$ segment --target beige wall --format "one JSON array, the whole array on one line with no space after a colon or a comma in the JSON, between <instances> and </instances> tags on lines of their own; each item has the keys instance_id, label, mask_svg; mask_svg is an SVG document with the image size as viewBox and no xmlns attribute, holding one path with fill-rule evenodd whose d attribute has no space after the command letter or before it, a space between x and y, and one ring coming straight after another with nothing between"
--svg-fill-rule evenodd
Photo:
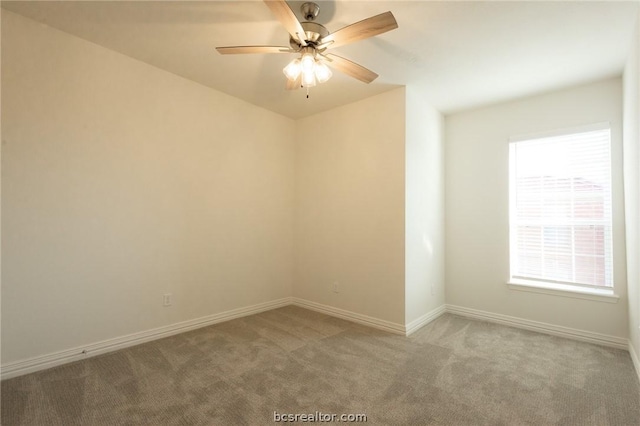
<instances>
[{"instance_id":1,"label":"beige wall","mask_svg":"<svg viewBox=\"0 0 640 426\"><path fill-rule=\"evenodd\" d=\"M630 48L630 55L624 73L624 163L627 260L629 307L629 318L630 340L636 356L640 356L640 171L640 45L640 20L639 18ZM635 366L640 369L640 364Z\"/></svg>"},{"instance_id":2,"label":"beige wall","mask_svg":"<svg viewBox=\"0 0 640 426\"><path fill-rule=\"evenodd\" d=\"M407 86L406 91L405 191L405 324L409 324L444 304L444 150L443 118L441 114L427 103L415 87Z\"/></svg>"},{"instance_id":3,"label":"beige wall","mask_svg":"<svg viewBox=\"0 0 640 426\"><path fill-rule=\"evenodd\" d=\"M622 86L620 78L596 83L475 110L447 116L445 128L446 140L446 274L447 278L446 297L448 304L562 326L627 339L628 331L622 173ZM612 130L613 190L614 204L614 287L621 300L616 304L507 289L506 282L509 277L508 177L508 142L510 136L567 128L606 121L610 122Z\"/></svg>"},{"instance_id":4,"label":"beige wall","mask_svg":"<svg viewBox=\"0 0 640 426\"><path fill-rule=\"evenodd\" d=\"M6 363L237 308L290 296L293 270L294 132L296 122L6 11L2 13L2 318L2 362ZM173 307L162 307L162 294L173 293Z\"/></svg>"},{"instance_id":5,"label":"beige wall","mask_svg":"<svg viewBox=\"0 0 640 426\"><path fill-rule=\"evenodd\" d=\"M298 120L296 138L296 203L294 296L314 302L404 325L404 222L405 88L399 88L371 98L306 118ZM339 293L333 292L333 282L339 282Z\"/></svg>"}]
</instances>

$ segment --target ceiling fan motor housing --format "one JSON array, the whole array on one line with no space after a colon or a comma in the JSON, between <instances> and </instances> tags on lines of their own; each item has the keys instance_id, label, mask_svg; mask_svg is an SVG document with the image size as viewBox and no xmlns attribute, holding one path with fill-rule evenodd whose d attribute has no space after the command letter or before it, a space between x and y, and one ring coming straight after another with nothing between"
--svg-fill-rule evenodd
<instances>
[{"instance_id":1,"label":"ceiling fan motor housing","mask_svg":"<svg viewBox=\"0 0 640 426\"><path fill-rule=\"evenodd\" d=\"M322 38L326 37L330 34L328 30L322 25L315 22L300 22L301 25L305 32L306 39L307 43L314 45L320 44ZM294 49L298 49L301 47L299 42L291 37L290 38L290 46Z\"/></svg>"}]
</instances>

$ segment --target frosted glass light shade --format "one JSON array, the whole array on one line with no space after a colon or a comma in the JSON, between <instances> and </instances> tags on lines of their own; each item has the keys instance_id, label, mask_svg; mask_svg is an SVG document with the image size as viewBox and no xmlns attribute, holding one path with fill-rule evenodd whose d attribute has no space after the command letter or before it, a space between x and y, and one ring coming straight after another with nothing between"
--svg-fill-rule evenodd
<instances>
[{"instance_id":1,"label":"frosted glass light shade","mask_svg":"<svg viewBox=\"0 0 640 426\"><path fill-rule=\"evenodd\" d=\"M295 81L298 77L302 71L301 63L300 59L296 59L292 61L283 69L283 72L288 79L292 81Z\"/></svg>"},{"instance_id":2,"label":"frosted glass light shade","mask_svg":"<svg viewBox=\"0 0 640 426\"><path fill-rule=\"evenodd\" d=\"M305 87L312 87L316 86L316 78L315 74L312 69L312 71L310 72L303 71L302 76L302 86Z\"/></svg>"},{"instance_id":3,"label":"frosted glass light shade","mask_svg":"<svg viewBox=\"0 0 640 426\"><path fill-rule=\"evenodd\" d=\"M301 62L301 67L304 73L305 72L313 72L315 67L316 62L314 57L313 54L309 53L305 53L302 55Z\"/></svg>"},{"instance_id":4,"label":"frosted glass light shade","mask_svg":"<svg viewBox=\"0 0 640 426\"><path fill-rule=\"evenodd\" d=\"M319 83L323 83L327 81L332 77L332 73L328 66L324 63L319 61L316 62L315 71L315 76L317 80Z\"/></svg>"}]
</instances>

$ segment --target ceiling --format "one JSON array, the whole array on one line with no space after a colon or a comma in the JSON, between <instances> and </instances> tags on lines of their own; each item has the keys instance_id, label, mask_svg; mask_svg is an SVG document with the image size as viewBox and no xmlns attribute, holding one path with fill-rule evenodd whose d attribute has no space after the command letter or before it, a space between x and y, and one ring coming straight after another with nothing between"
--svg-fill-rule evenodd
<instances>
[{"instance_id":1,"label":"ceiling","mask_svg":"<svg viewBox=\"0 0 640 426\"><path fill-rule=\"evenodd\" d=\"M395 15L399 28L381 35L331 50L378 73L380 77L368 85L336 71L330 81L312 88L307 100L304 90L286 91L282 69L294 56L287 54L261 55L219 55L214 47L233 45L288 45L288 34L262 1L86 1L2 2L2 7L249 102L292 118L300 118L368 97L404 85L418 88L432 105L445 114L621 74L628 52L639 5L637 1L619 2L543 1L473 2L445 1L317 1L321 8L317 21L333 31L352 23L389 10ZM299 18L301 1L289 1Z\"/></svg>"}]
</instances>

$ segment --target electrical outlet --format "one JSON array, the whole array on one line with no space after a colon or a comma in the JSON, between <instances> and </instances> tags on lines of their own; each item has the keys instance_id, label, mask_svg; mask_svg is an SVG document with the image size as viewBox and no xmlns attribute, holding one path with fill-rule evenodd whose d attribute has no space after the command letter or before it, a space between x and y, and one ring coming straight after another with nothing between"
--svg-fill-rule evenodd
<instances>
[{"instance_id":1,"label":"electrical outlet","mask_svg":"<svg viewBox=\"0 0 640 426\"><path fill-rule=\"evenodd\" d=\"M163 306L166 307L171 306L172 304L172 294L170 293L168 293L163 295Z\"/></svg>"},{"instance_id":2,"label":"electrical outlet","mask_svg":"<svg viewBox=\"0 0 640 426\"><path fill-rule=\"evenodd\" d=\"M339 284L340 283L336 281L336 282L333 283L333 292L335 293L339 293L340 291Z\"/></svg>"}]
</instances>

